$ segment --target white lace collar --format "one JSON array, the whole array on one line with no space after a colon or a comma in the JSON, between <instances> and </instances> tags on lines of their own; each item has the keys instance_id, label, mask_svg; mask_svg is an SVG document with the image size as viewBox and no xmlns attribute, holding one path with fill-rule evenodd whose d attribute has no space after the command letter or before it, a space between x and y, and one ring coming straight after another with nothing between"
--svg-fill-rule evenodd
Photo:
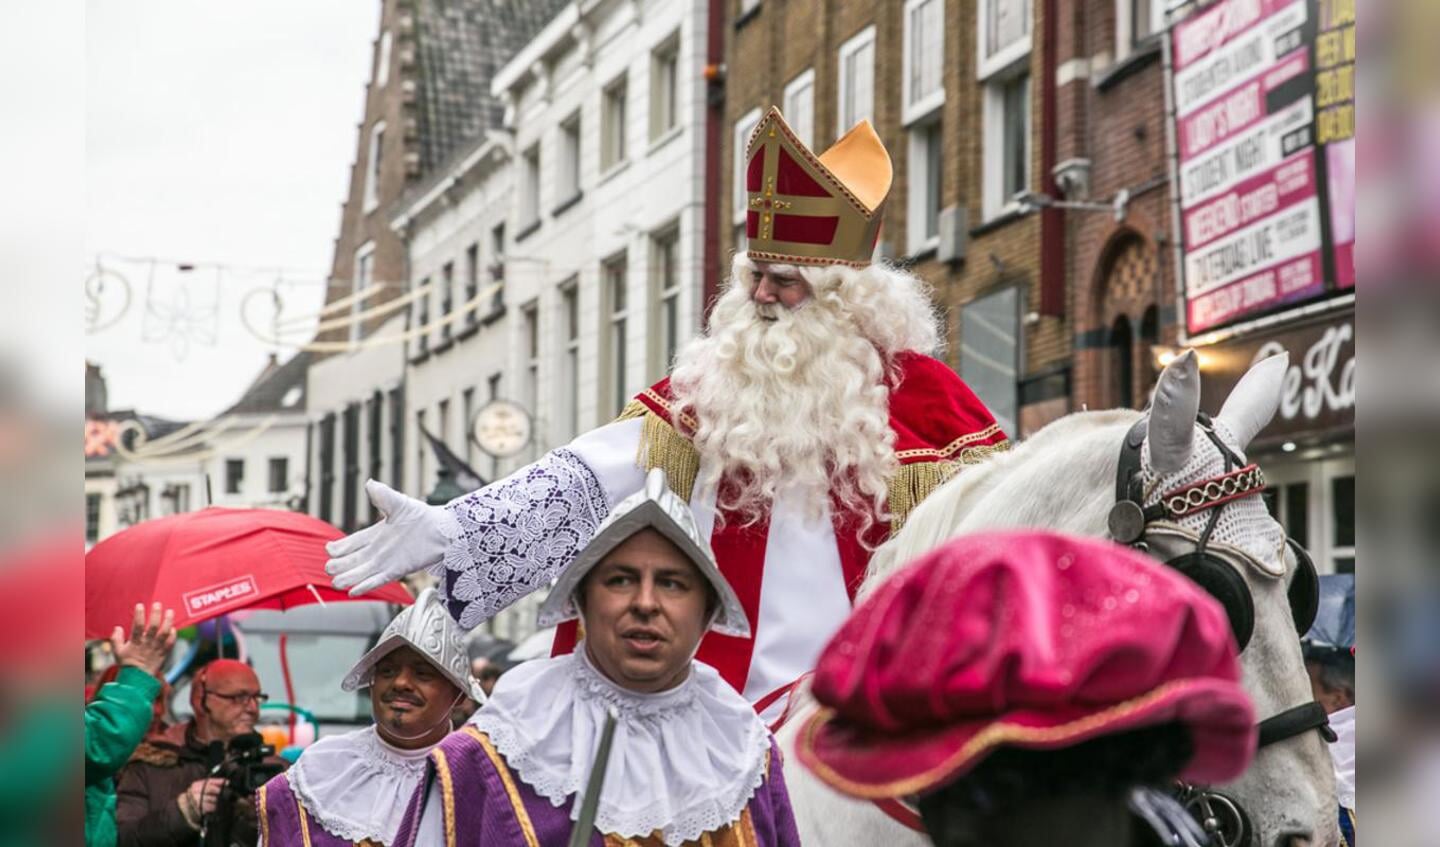
<instances>
[{"instance_id":1,"label":"white lace collar","mask_svg":"<svg viewBox=\"0 0 1440 847\"><path fill-rule=\"evenodd\" d=\"M423 776L427 757L434 745L414 750L404 750L385 742L373 725L349 733L323 738L306 748L289 772L290 786L310 817L331 835L352 842L368 839L386 844L393 843L414 790Z\"/></svg>"},{"instance_id":2,"label":"white lace collar","mask_svg":"<svg viewBox=\"0 0 1440 847\"><path fill-rule=\"evenodd\" d=\"M597 830L629 839L660 832L665 844L675 846L736 821L763 781L770 744L769 732L748 703L709 666L694 661L689 677L676 688L655 694L640 694L619 688L593 668L582 645L574 654L522 664L502 676L488 702L471 718L525 783L557 807L575 794L570 819L577 819L608 705L619 715L596 822Z\"/></svg>"}]
</instances>

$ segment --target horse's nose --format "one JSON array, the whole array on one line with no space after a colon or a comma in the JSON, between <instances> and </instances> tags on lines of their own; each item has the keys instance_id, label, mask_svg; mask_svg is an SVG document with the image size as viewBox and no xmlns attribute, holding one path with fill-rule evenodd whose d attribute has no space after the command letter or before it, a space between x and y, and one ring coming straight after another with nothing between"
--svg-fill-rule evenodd
<instances>
[{"instance_id":1,"label":"horse's nose","mask_svg":"<svg viewBox=\"0 0 1440 847\"><path fill-rule=\"evenodd\" d=\"M1279 835L1275 842L1275 847L1315 847L1311 833L1286 832Z\"/></svg>"}]
</instances>

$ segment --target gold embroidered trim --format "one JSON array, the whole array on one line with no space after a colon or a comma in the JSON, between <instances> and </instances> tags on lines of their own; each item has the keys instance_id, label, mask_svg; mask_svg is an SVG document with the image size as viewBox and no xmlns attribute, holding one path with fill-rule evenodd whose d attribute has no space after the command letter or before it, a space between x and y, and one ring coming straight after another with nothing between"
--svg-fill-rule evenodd
<instances>
[{"instance_id":1,"label":"gold embroidered trim","mask_svg":"<svg viewBox=\"0 0 1440 847\"><path fill-rule=\"evenodd\" d=\"M641 394L673 418L678 418L681 423L692 431L698 430L698 421L691 415L678 412L670 401L648 387Z\"/></svg>"},{"instance_id":2,"label":"gold embroidered trim","mask_svg":"<svg viewBox=\"0 0 1440 847\"><path fill-rule=\"evenodd\" d=\"M969 444L986 439L1001 432L998 424L994 424L982 430L964 435L956 439L942 449L928 448L918 448L896 452L896 457L902 461L914 458L952 459L957 451ZM1008 440L1003 440L995 445L987 445L993 448L1000 449L1008 449Z\"/></svg>"},{"instance_id":3,"label":"gold embroidered trim","mask_svg":"<svg viewBox=\"0 0 1440 847\"><path fill-rule=\"evenodd\" d=\"M834 265L840 265L858 269L867 267L872 263L868 261L848 260L825 256L810 257L756 250L747 250L746 255L749 259L786 264L823 266Z\"/></svg>"},{"instance_id":4,"label":"gold embroidered trim","mask_svg":"<svg viewBox=\"0 0 1440 847\"><path fill-rule=\"evenodd\" d=\"M540 847L532 822L524 806L523 800L519 795L511 772L498 752L487 737L472 725L466 724L464 731L479 743L502 780L528 847ZM451 837L450 827L447 822L447 839Z\"/></svg>"},{"instance_id":5,"label":"gold embroidered trim","mask_svg":"<svg viewBox=\"0 0 1440 847\"><path fill-rule=\"evenodd\" d=\"M814 753L814 739L820 728L835 717L834 709L823 708L805 724L798 742L810 753L810 765L813 771L831 786L853 796L864 799L879 799L914 794L931 787L951 773L962 764L995 747L1008 744L1053 744L1067 741L1120 720L1157 702L1184 693L1197 683L1193 678L1173 681L1144 694L1082 718L1052 727L1035 727L999 722L994 723L978 733L938 765L917 775L881 784L862 784L851 781L833 770Z\"/></svg>"},{"instance_id":6,"label":"gold embroidered trim","mask_svg":"<svg viewBox=\"0 0 1440 847\"><path fill-rule=\"evenodd\" d=\"M299 826L301 833L304 847L311 847L311 840L309 832L308 819L303 804L299 802L298 796L296 796L296 802L299 820Z\"/></svg>"},{"instance_id":7,"label":"gold embroidered trim","mask_svg":"<svg viewBox=\"0 0 1440 847\"><path fill-rule=\"evenodd\" d=\"M699 470L700 462L698 453L693 444L660 416L651 412L644 417L641 438L637 449L636 464L646 471L657 467L664 469L670 487L685 503L690 501Z\"/></svg>"},{"instance_id":8,"label":"gold embroidered trim","mask_svg":"<svg viewBox=\"0 0 1440 847\"><path fill-rule=\"evenodd\" d=\"M260 827L260 843L261 847L269 847L270 842L267 809L267 786L262 786L257 793L258 816Z\"/></svg>"},{"instance_id":9,"label":"gold embroidered trim","mask_svg":"<svg viewBox=\"0 0 1440 847\"><path fill-rule=\"evenodd\" d=\"M442 789L442 817L446 847L456 847L456 836L454 791L453 784L447 757L443 749L436 747L433 753L436 763L436 769Z\"/></svg>"}]
</instances>

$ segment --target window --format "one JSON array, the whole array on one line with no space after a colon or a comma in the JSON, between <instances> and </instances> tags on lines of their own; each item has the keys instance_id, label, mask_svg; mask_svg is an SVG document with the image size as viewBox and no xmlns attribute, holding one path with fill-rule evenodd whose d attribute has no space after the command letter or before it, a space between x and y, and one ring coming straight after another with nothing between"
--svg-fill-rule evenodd
<instances>
[{"instance_id":1,"label":"window","mask_svg":"<svg viewBox=\"0 0 1440 847\"><path fill-rule=\"evenodd\" d=\"M475 390L472 386L462 391L462 405L461 438L464 444L464 457L467 464L473 464L473 445L472 440L469 436L472 422L475 412L474 404Z\"/></svg>"},{"instance_id":2,"label":"window","mask_svg":"<svg viewBox=\"0 0 1440 847\"><path fill-rule=\"evenodd\" d=\"M383 472L382 449L383 410L384 398L381 392L376 390L367 403L367 417L366 436L368 456L368 478L380 480ZM369 507L369 522L373 523L381 517L373 503Z\"/></svg>"},{"instance_id":3,"label":"window","mask_svg":"<svg viewBox=\"0 0 1440 847\"><path fill-rule=\"evenodd\" d=\"M503 374L498 372L489 376L487 380L487 402L496 400L500 398L501 394L503 379Z\"/></svg>"},{"instance_id":4,"label":"window","mask_svg":"<svg viewBox=\"0 0 1440 847\"><path fill-rule=\"evenodd\" d=\"M581 121L578 111L560 125L560 152L559 171L557 176L556 197L556 206L564 206L580 195Z\"/></svg>"},{"instance_id":5,"label":"window","mask_svg":"<svg viewBox=\"0 0 1440 847\"><path fill-rule=\"evenodd\" d=\"M678 89L679 36L677 32L652 51L650 105L650 140L655 141L678 125Z\"/></svg>"},{"instance_id":6,"label":"window","mask_svg":"<svg viewBox=\"0 0 1440 847\"><path fill-rule=\"evenodd\" d=\"M342 439L343 461L342 492L342 520L341 529L347 533L355 531L358 527L358 503L360 482L359 448L359 430L360 408L358 403L351 403L344 409Z\"/></svg>"},{"instance_id":7,"label":"window","mask_svg":"<svg viewBox=\"0 0 1440 847\"><path fill-rule=\"evenodd\" d=\"M369 140L366 164L366 174L363 209L367 213L373 211L379 204L379 184L381 173L381 166L384 149L385 124L382 120L372 126Z\"/></svg>"},{"instance_id":8,"label":"window","mask_svg":"<svg viewBox=\"0 0 1440 847\"><path fill-rule=\"evenodd\" d=\"M1031 127L1030 104L1030 76L1027 68L1022 67L1019 72L992 80L985 85L984 186L984 212L987 219L996 217L1013 207L1015 195L1028 189L1030 181L1030 145Z\"/></svg>"},{"instance_id":9,"label":"window","mask_svg":"<svg viewBox=\"0 0 1440 847\"><path fill-rule=\"evenodd\" d=\"M539 311L537 305L533 302L523 309L525 364L525 379L523 401L532 416L538 414L539 376Z\"/></svg>"},{"instance_id":10,"label":"window","mask_svg":"<svg viewBox=\"0 0 1440 847\"><path fill-rule=\"evenodd\" d=\"M519 215L522 228L528 229L539 223L540 176L541 160L540 146L537 142L522 154L522 178Z\"/></svg>"},{"instance_id":11,"label":"window","mask_svg":"<svg viewBox=\"0 0 1440 847\"><path fill-rule=\"evenodd\" d=\"M382 34L379 45L378 56L374 77L376 88L384 88L388 82L392 43L391 31L387 30Z\"/></svg>"},{"instance_id":12,"label":"window","mask_svg":"<svg viewBox=\"0 0 1440 847\"><path fill-rule=\"evenodd\" d=\"M579 354L579 290L577 282L571 279L560 290L560 313L559 318L563 333L560 353L561 367L556 418L562 429L559 435L560 440L567 441L578 435Z\"/></svg>"},{"instance_id":13,"label":"window","mask_svg":"<svg viewBox=\"0 0 1440 847\"><path fill-rule=\"evenodd\" d=\"M441 399L437 405L437 430L436 435L440 442L448 447L450 436L450 403L449 399Z\"/></svg>"},{"instance_id":14,"label":"window","mask_svg":"<svg viewBox=\"0 0 1440 847\"><path fill-rule=\"evenodd\" d=\"M962 308L960 331L960 373L962 378L990 410L1002 430L1012 435L1017 434L1018 408L1018 376L1020 365L1020 289L1013 286L973 300Z\"/></svg>"},{"instance_id":15,"label":"window","mask_svg":"<svg viewBox=\"0 0 1440 847\"><path fill-rule=\"evenodd\" d=\"M284 494L288 489L288 457L271 457L268 463L268 492L274 494Z\"/></svg>"},{"instance_id":16,"label":"window","mask_svg":"<svg viewBox=\"0 0 1440 847\"><path fill-rule=\"evenodd\" d=\"M1136 406L1134 387L1134 335L1131 322L1127 316L1119 315L1111 328L1109 344L1111 361L1109 371L1112 402L1114 406L1121 408L1132 408Z\"/></svg>"},{"instance_id":17,"label":"window","mask_svg":"<svg viewBox=\"0 0 1440 847\"><path fill-rule=\"evenodd\" d=\"M1284 526L1287 534L1307 549L1320 573L1353 573L1355 569L1355 461L1353 455L1329 459L1284 462L1278 460L1266 465L1266 502L1275 518Z\"/></svg>"},{"instance_id":18,"label":"window","mask_svg":"<svg viewBox=\"0 0 1440 847\"><path fill-rule=\"evenodd\" d=\"M334 470L335 448L335 428L336 420L333 412L324 416L320 423L319 472L319 504L318 517L328 523L333 523L333 501L335 474Z\"/></svg>"},{"instance_id":19,"label":"window","mask_svg":"<svg viewBox=\"0 0 1440 847\"><path fill-rule=\"evenodd\" d=\"M357 250L355 258L351 294L355 297L350 306L350 314L349 337L352 342L358 340L362 334L362 321L360 317L365 308L366 297L358 296L373 285L374 242L367 242Z\"/></svg>"},{"instance_id":20,"label":"window","mask_svg":"<svg viewBox=\"0 0 1440 847\"><path fill-rule=\"evenodd\" d=\"M99 541L100 526L101 495L97 493L86 493L85 532L86 544L93 544Z\"/></svg>"},{"instance_id":21,"label":"window","mask_svg":"<svg viewBox=\"0 0 1440 847\"><path fill-rule=\"evenodd\" d=\"M944 28L944 0L906 0L904 17L904 50L902 83L903 109L903 122L907 124L924 117L944 102L943 64Z\"/></svg>"},{"instance_id":22,"label":"window","mask_svg":"<svg viewBox=\"0 0 1440 847\"><path fill-rule=\"evenodd\" d=\"M1164 15L1165 5L1163 0L1117 0L1117 19L1116 59L1125 59L1137 48L1165 29Z\"/></svg>"},{"instance_id":23,"label":"window","mask_svg":"<svg viewBox=\"0 0 1440 847\"><path fill-rule=\"evenodd\" d=\"M442 305L440 317L444 319L449 317L453 308L454 268L454 262L446 262L442 268L442 287L441 291ZM447 321L442 326L442 339L450 339L452 330L452 323Z\"/></svg>"},{"instance_id":24,"label":"window","mask_svg":"<svg viewBox=\"0 0 1440 847\"><path fill-rule=\"evenodd\" d=\"M758 8L763 0L739 0L739 9L740 17Z\"/></svg>"},{"instance_id":25,"label":"window","mask_svg":"<svg viewBox=\"0 0 1440 847\"><path fill-rule=\"evenodd\" d=\"M738 121L734 126L732 167L732 222L742 226L745 222L748 201L745 176L747 163L745 158L746 150L750 138L761 118L760 109L753 109Z\"/></svg>"},{"instance_id":26,"label":"window","mask_svg":"<svg viewBox=\"0 0 1440 847\"><path fill-rule=\"evenodd\" d=\"M839 47L839 98L837 135L842 135L862 119L873 119L874 74L875 60L875 27L871 25Z\"/></svg>"},{"instance_id":27,"label":"window","mask_svg":"<svg viewBox=\"0 0 1440 847\"><path fill-rule=\"evenodd\" d=\"M391 481L393 487L404 489L403 464L405 411L403 389L398 387L390 390L389 394L390 416L390 452L392 459Z\"/></svg>"},{"instance_id":28,"label":"window","mask_svg":"<svg viewBox=\"0 0 1440 847\"><path fill-rule=\"evenodd\" d=\"M601 172L606 172L618 165L626 159L626 108L627 82L626 77L622 75L619 79L613 82L604 89L602 105L601 148Z\"/></svg>"},{"instance_id":29,"label":"window","mask_svg":"<svg viewBox=\"0 0 1440 847\"><path fill-rule=\"evenodd\" d=\"M468 305L477 298L479 289L479 248L477 243L473 243L467 247L465 255L465 301ZM466 323L473 325L476 320L477 306L471 305L466 308Z\"/></svg>"},{"instance_id":30,"label":"window","mask_svg":"<svg viewBox=\"0 0 1440 847\"><path fill-rule=\"evenodd\" d=\"M980 39L979 76L983 79L1003 70L1029 54L1031 47L1031 0L979 0L979 29L982 35Z\"/></svg>"},{"instance_id":31,"label":"window","mask_svg":"<svg viewBox=\"0 0 1440 847\"><path fill-rule=\"evenodd\" d=\"M808 147L814 145L813 130L814 106L814 68L806 70L793 79L785 88L782 108L786 121L801 141Z\"/></svg>"},{"instance_id":32,"label":"window","mask_svg":"<svg viewBox=\"0 0 1440 847\"><path fill-rule=\"evenodd\" d=\"M657 303L654 354L651 371L656 375L663 375L673 363L680 339L681 324L679 310L679 298L681 283L681 276L679 264L679 227L671 227L652 236L652 289Z\"/></svg>"},{"instance_id":33,"label":"window","mask_svg":"<svg viewBox=\"0 0 1440 847\"><path fill-rule=\"evenodd\" d=\"M190 484L178 483L166 484L161 493L162 504L162 515L173 515L182 514L190 510Z\"/></svg>"},{"instance_id":34,"label":"window","mask_svg":"<svg viewBox=\"0 0 1440 847\"><path fill-rule=\"evenodd\" d=\"M416 491L423 499L429 488L426 465L427 440L426 435L426 411L417 409L415 417L416 421Z\"/></svg>"},{"instance_id":35,"label":"window","mask_svg":"<svg viewBox=\"0 0 1440 847\"><path fill-rule=\"evenodd\" d=\"M909 254L914 255L938 244L939 232L938 222L942 187L942 142L941 123L937 115L936 119L914 125L909 132L907 242Z\"/></svg>"},{"instance_id":36,"label":"window","mask_svg":"<svg viewBox=\"0 0 1440 847\"><path fill-rule=\"evenodd\" d=\"M418 334L416 340L417 353L425 353L428 349L430 310L431 279L427 277L422 280L420 288L422 292L416 303L417 317L414 328Z\"/></svg>"},{"instance_id":37,"label":"window","mask_svg":"<svg viewBox=\"0 0 1440 847\"><path fill-rule=\"evenodd\" d=\"M243 459L227 459L225 467L225 493L230 494L241 494L243 490L244 472L245 463Z\"/></svg>"},{"instance_id":38,"label":"window","mask_svg":"<svg viewBox=\"0 0 1440 847\"><path fill-rule=\"evenodd\" d=\"M628 262L625 254L621 253L604 264L602 271L605 324L603 330L605 342L604 358L607 376L603 383L602 409L607 416L617 416L628 400L627 385L627 304Z\"/></svg>"},{"instance_id":39,"label":"window","mask_svg":"<svg viewBox=\"0 0 1440 847\"><path fill-rule=\"evenodd\" d=\"M505 250L505 224L501 223L493 227L491 233L491 241L489 271L489 281L494 287L494 293L490 300L489 314L498 313L504 306L504 294L505 266L504 262Z\"/></svg>"}]
</instances>

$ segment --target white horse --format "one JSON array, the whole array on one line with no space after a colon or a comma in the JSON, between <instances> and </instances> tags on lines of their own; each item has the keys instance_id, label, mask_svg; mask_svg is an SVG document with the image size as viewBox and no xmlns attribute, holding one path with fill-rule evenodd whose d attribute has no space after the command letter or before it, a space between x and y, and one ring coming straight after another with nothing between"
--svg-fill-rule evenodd
<instances>
[{"instance_id":1,"label":"white horse","mask_svg":"<svg viewBox=\"0 0 1440 847\"><path fill-rule=\"evenodd\" d=\"M953 537L977 531L1010 527L1042 527L1088 536L1108 536L1107 518L1116 499L1116 480L1123 439L1143 414L1129 410L1075 413L1056 421L1010 451L962 472L919 505L893 539L877 551L862 589L862 597L898 568ZM1244 578L1254 601L1254 633L1241 656L1245 686L1261 719L1313 700L1287 593L1298 564L1284 543L1284 530L1269 516L1259 496L1248 496L1223 505L1209 548ZM1217 787L1246 810L1254 827L1254 847L1338 844L1334 777L1330 756L1318 731L1310 730L1260 749L1246 775L1231 785ZM1181 356L1162 373L1155 392L1141 456L1146 504L1180 485L1221 475L1226 470L1223 455L1196 421L1201 387L1194 352ZM803 843L817 845L930 845L925 835L900 824L869 802L851 799L832 791L796 761L794 740L817 704L801 688L777 737L787 756L786 779ZM1238 456L1275 414L1289 357L1281 355L1257 363L1236 386L1213 423L1213 432ZM1188 518L1150 521L1143 537L1155 558L1165 560L1194 550L1210 510Z\"/></svg>"}]
</instances>

